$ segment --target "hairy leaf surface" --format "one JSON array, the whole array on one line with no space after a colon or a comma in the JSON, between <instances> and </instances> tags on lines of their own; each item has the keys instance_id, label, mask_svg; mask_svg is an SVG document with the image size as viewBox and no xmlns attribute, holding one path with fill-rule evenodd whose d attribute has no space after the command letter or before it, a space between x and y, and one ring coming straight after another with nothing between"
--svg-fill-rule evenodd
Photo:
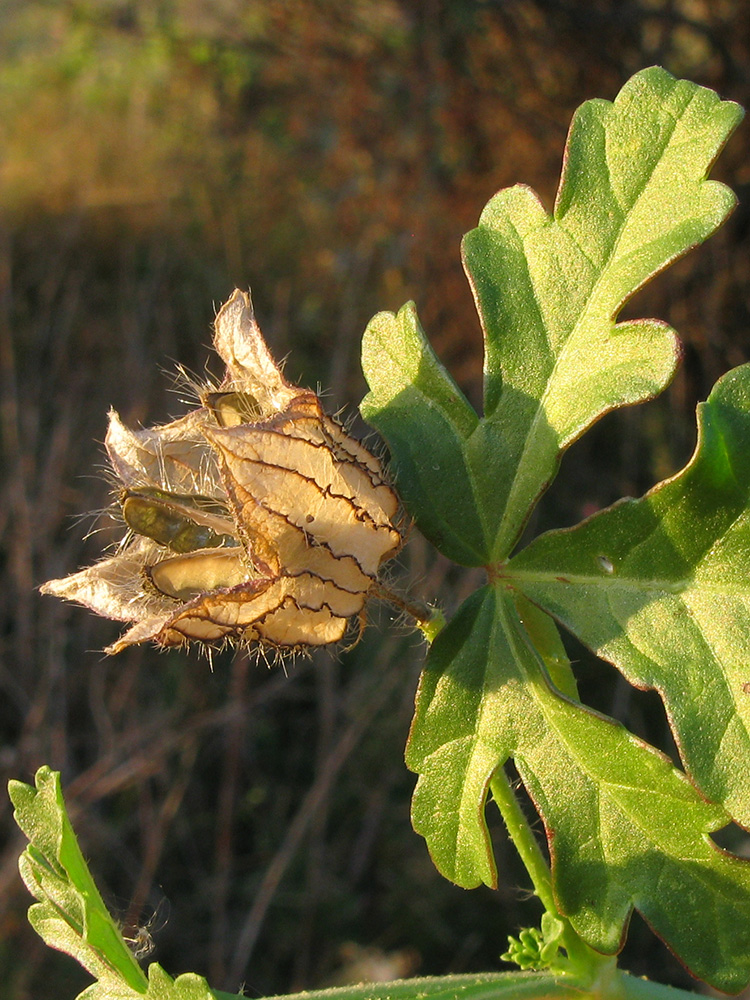
<instances>
[{"instance_id":1,"label":"hairy leaf surface","mask_svg":"<svg viewBox=\"0 0 750 1000\"><path fill-rule=\"evenodd\" d=\"M420 775L413 802L413 825L426 839L436 865L449 878L467 888L497 880L484 812L492 773L511 756L544 821L550 845L554 887L562 910L582 937L596 949L609 954L618 951L634 907L696 975L722 990L739 990L750 980L750 863L718 850L707 835L729 822L724 809L706 802L667 758L629 733L623 726L561 695L548 681L549 672L564 677L567 669L561 643L553 640L540 612L523 606L524 629L511 594L501 584L481 589L469 598L433 644L420 684L406 763ZM547 655L542 661L529 636L542 636Z\"/></svg>"},{"instance_id":2,"label":"hairy leaf surface","mask_svg":"<svg viewBox=\"0 0 750 1000\"><path fill-rule=\"evenodd\" d=\"M684 765L704 795L722 804L739 823L750 826L750 515L750 364L732 371L717 383L708 400L698 407L698 445L686 469L637 500L623 500L571 529L549 532L534 541L508 564L512 584L556 617L601 656L611 661L637 686L657 689L663 698Z\"/></svg>"},{"instance_id":3,"label":"hairy leaf surface","mask_svg":"<svg viewBox=\"0 0 750 1000\"><path fill-rule=\"evenodd\" d=\"M716 229L735 205L734 195L723 184L705 180L708 169L743 113L735 103L723 102L712 92L652 67L631 78L614 102L587 101L574 116L566 148L563 173L552 217L530 189L521 185L500 192L487 205L476 228L463 239L463 258L482 321L485 344L484 416L477 417L427 344L411 304L395 315L381 312L368 326L363 341L363 366L371 391L362 403L362 413L387 439L399 488L421 531L450 558L472 566L503 560L512 549L536 500L555 476L562 451L607 410L651 398L671 379L679 355L675 333L655 319L615 323L620 308L643 283Z\"/></svg>"}]
</instances>

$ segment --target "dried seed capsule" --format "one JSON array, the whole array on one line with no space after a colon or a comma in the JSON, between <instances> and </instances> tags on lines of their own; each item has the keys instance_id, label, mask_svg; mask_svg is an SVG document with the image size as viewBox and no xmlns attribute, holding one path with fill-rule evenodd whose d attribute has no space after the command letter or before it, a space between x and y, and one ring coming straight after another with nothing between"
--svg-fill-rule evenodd
<instances>
[{"instance_id":1,"label":"dried seed capsule","mask_svg":"<svg viewBox=\"0 0 750 1000\"><path fill-rule=\"evenodd\" d=\"M106 443L112 467L122 485L120 502L129 533L116 555L64 579L48 582L43 591L79 601L100 613L130 623L130 629L106 651L115 653L132 644L152 640L165 647L193 640L209 645L229 640L288 648L323 645L341 640L352 617L360 616L383 563L394 556L403 542L397 523L399 505L378 460L325 413L316 394L286 382L263 340L246 294L237 290L217 315L214 345L227 366L222 385L200 393L202 406L163 426L131 431L112 412Z\"/></svg>"}]
</instances>

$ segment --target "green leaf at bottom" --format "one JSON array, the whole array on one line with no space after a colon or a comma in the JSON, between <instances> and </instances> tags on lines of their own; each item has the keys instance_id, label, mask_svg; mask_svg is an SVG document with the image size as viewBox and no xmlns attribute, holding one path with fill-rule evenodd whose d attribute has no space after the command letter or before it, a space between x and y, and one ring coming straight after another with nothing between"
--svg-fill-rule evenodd
<instances>
[{"instance_id":1,"label":"green leaf at bottom","mask_svg":"<svg viewBox=\"0 0 750 1000\"><path fill-rule=\"evenodd\" d=\"M79 849L65 810L58 774L43 766L36 774L36 789L18 781L10 781L10 795L16 809L15 818L31 842L21 857L20 867L26 884L37 899L29 914L32 925L48 945L72 955L97 979L79 995L78 1000L233 1000L230 994L211 990L203 977L187 972L173 979L157 964L151 962L146 979L106 910ZM290 996L285 1000L413 1000L417 997L433 1000L532 1000L541 996L557 1000L575 1000L582 994L579 983L563 982L547 973L487 973L416 979L318 990Z\"/></svg>"},{"instance_id":2,"label":"green leaf at bottom","mask_svg":"<svg viewBox=\"0 0 750 1000\"><path fill-rule=\"evenodd\" d=\"M9 782L9 793L15 809L15 820L31 842L19 859L19 867L26 886L39 902L30 907L28 920L47 945L71 955L97 980L80 995L80 1000L215 1000L203 977L188 973L173 979L155 963L151 963L147 979L131 952L117 925L107 910L82 855L66 812L58 774L43 766L37 771L35 788L18 781Z\"/></svg>"},{"instance_id":3,"label":"green leaf at bottom","mask_svg":"<svg viewBox=\"0 0 750 1000\"><path fill-rule=\"evenodd\" d=\"M560 695L550 684L540 657L532 648L511 596L503 585L481 589L469 599L434 642L420 684L406 762L420 775L414 797L413 821L442 873L464 887L496 883L495 868L484 813L491 773L511 755L544 821L550 846L554 888L561 910L589 945L610 955L620 948L632 908L637 908L694 974L722 990L739 990L750 981L750 863L720 851L708 836L729 821L723 809L705 802L671 762L618 724Z\"/></svg>"},{"instance_id":4,"label":"green leaf at bottom","mask_svg":"<svg viewBox=\"0 0 750 1000\"><path fill-rule=\"evenodd\" d=\"M102 900L82 855L65 810L58 774L43 766L36 774L36 789L15 780L9 783L9 793L15 809L15 820L31 842L19 859L19 868L27 888L40 902L30 908L29 917L31 924L49 945L72 955L98 980L118 976L124 985L139 994L147 990L147 981Z\"/></svg>"}]
</instances>

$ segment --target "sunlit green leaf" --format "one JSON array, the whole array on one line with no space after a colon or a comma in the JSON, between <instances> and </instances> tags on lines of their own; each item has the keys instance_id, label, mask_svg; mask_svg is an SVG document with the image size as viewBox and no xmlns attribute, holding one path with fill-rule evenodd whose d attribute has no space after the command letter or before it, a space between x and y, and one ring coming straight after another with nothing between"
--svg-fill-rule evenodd
<instances>
[{"instance_id":1,"label":"sunlit green leaf","mask_svg":"<svg viewBox=\"0 0 750 1000\"><path fill-rule=\"evenodd\" d=\"M390 446L398 487L423 533L451 558L474 566L498 561L508 556L533 506L556 473L562 451L605 411L649 398L662 390L673 374L678 354L674 332L655 320L615 323L621 306L648 278L714 231L736 203L725 186L705 179L708 169L743 113L737 105L720 101L715 93L654 68L635 74L612 103L598 100L585 103L574 118L565 152L564 169L553 216L548 215L532 191L521 185L499 192L484 209L478 227L464 238L464 262L478 305L485 336L485 416L479 421L427 345L411 305L397 315L379 314L368 327L363 342L363 366L371 391L362 404L363 416L380 430Z\"/></svg>"},{"instance_id":2,"label":"sunlit green leaf","mask_svg":"<svg viewBox=\"0 0 750 1000\"><path fill-rule=\"evenodd\" d=\"M720 989L739 990L750 980L750 863L722 852L707 837L730 820L722 808L707 803L670 761L616 723L560 695L550 686L542 660L533 648L506 586L499 584L476 592L435 640L419 688L406 762L420 775L413 803L413 825L426 839L436 865L448 877L464 887L495 883L495 865L484 815L489 785L494 770L512 757L543 819L551 844L554 888L562 910L582 937L595 948L610 955L620 948L631 910L635 907L696 975ZM564 657L559 639L556 648L546 635L559 674ZM530 608L522 609L533 634L543 630Z\"/></svg>"},{"instance_id":3,"label":"sunlit green leaf","mask_svg":"<svg viewBox=\"0 0 750 1000\"><path fill-rule=\"evenodd\" d=\"M613 662L636 686L656 688L663 698L684 765L706 796L723 804L737 821L750 826L750 529L750 366L744 365L721 379L699 411L699 441L693 458L680 474L661 484L639 500L624 500L570 530L551 532L539 538L510 562L507 571L514 585L553 614L601 656Z\"/></svg>"},{"instance_id":4,"label":"sunlit green leaf","mask_svg":"<svg viewBox=\"0 0 750 1000\"><path fill-rule=\"evenodd\" d=\"M421 681L406 760L419 775L412 816L442 873L465 887L495 882L495 864L484 815L492 774L511 756L545 822L551 848L554 886L563 912L588 943L608 954L619 949L632 908L637 908L695 974L723 989L740 989L750 977L750 877L747 863L718 850L708 836L735 817L748 817L748 749L738 699L750 700L750 677L740 676L750 652L743 592L746 557L726 576L724 566L741 548L746 495L741 461L719 460L750 437L739 419L731 449L722 432L707 474L683 496L675 483L659 510L656 492L643 508L626 504L580 528L585 546L570 553L571 533L555 533L505 564L535 503L556 473L562 452L606 410L647 399L665 388L679 352L674 332L659 320L615 322L622 305L654 274L713 232L735 204L726 187L706 179L709 168L743 112L709 91L655 68L635 74L613 102L590 101L579 110L571 127L553 216L521 185L495 195L463 243L464 261L480 312L485 340L484 415L474 414L427 344L412 307L376 317L364 335L363 362L370 389L362 410L390 444L396 481L418 526L443 552L461 563L487 566L493 584L474 594L435 640ZM704 797L670 761L617 724L579 705L574 678L551 620L519 599L520 592L552 611L599 651L615 660L634 681L659 687L668 703L685 760ZM634 566L648 566L648 589L620 585L631 552ZM713 721L685 704L692 699L717 707ZM712 614L717 627L706 636L699 623ZM704 428L718 434L716 406ZM683 590L690 580L692 604L685 606ZM724 542L728 531L737 536L730 552ZM702 590L691 585L699 566Z\"/></svg>"},{"instance_id":5,"label":"sunlit green leaf","mask_svg":"<svg viewBox=\"0 0 750 1000\"><path fill-rule=\"evenodd\" d=\"M48 945L73 955L96 979L120 978L125 986L137 992L146 992L146 979L102 900L82 855L66 813L57 773L44 766L36 774L36 789L17 781L9 782L9 793L15 809L15 820L30 842L18 863L28 890L40 901L29 910L30 921Z\"/></svg>"}]
</instances>

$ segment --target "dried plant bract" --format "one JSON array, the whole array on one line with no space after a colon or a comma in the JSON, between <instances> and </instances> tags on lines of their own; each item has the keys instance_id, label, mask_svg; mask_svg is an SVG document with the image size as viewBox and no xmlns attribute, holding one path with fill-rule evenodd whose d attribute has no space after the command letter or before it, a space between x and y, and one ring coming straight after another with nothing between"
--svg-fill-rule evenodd
<instances>
[{"instance_id":1,"label":"dried plant bract","mask_svg":"<svg viewBox=\"0 0 750 1000\"><path fill-rule=\"evenodd\" d=\"M224 382L201 393L201 406L167 425L133 432L112 411L105 446L120 487L119 502L128 531L116 554L70 576L45 584L41 591L79 602L105 616L130 623L128 630L106 651L113 654L132 644L152 639L165 648L193 640L212 645L229 640L262 643L283 648L320 645L340 641L351 618L360 614L382 563L398 551L402 539L395 522L399 502L384 477L380 462L323 411L316 393L289 384L271 357L254 317L249 296L237 289L216 317L214 346L226 365Z\"/></svg>"}]
</instances>

